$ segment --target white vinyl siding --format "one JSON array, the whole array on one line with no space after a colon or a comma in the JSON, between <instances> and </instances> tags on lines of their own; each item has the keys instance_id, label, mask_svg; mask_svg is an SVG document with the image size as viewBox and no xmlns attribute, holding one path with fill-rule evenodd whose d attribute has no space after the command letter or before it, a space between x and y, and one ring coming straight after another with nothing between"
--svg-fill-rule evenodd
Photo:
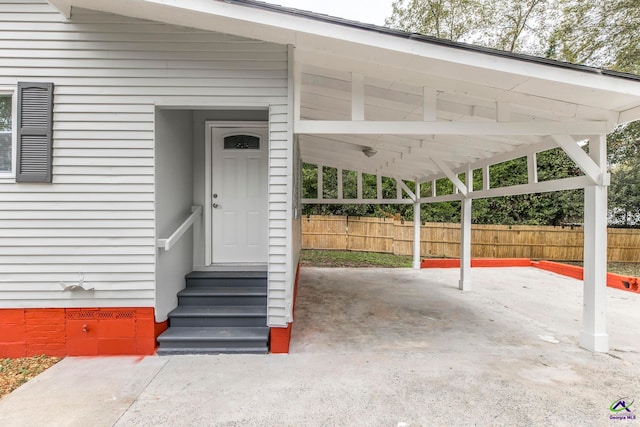
<instances>
[{"instance_id":1,"label":"white vinyl siding","mask_svg":"<svg viewBox=\"0 0 640 427\"><path fill-rule=\"evenodd\" d=\"M19 80L55 83L54 117L53 184L17 184L13 178L0 178L0 307L154 306L155 274L154 113L156 106L204 108L274 107L273 141L271 151L274 171L286 162L286 136L287 72L287 47L238 37L76 9L69 21L44 1L17 0L10 3L0 3L0 88L14 87ZM270 299L270 321L281 324L284 311L277 293L286 286L287 261L279 249L287 244L280 236L287 207L285 177L272 177L275 194L270 198L273 256L268 263L274 297ZM71 284L81 280L95 287L91 292L63 292L60 283Z\"/></svg>"},{"instance_id":2,"label":"white vinyl siding","mask_svg":"<svg viewBox=\"0 0 640 427\"><path fill-rule=\"evenodd\" d=\"M288 239L288 232L290 225L289 206L291 206L289 186L290 166L288 143L288 105L285 103L281 105L272 105L269 112L269 133L270 137L269 156L269 259L268 325L273 326L286 326L288 313L287 306L287 296L293 284L287 259L290 253L290 243Z\"/></svg>"}]
</instances>

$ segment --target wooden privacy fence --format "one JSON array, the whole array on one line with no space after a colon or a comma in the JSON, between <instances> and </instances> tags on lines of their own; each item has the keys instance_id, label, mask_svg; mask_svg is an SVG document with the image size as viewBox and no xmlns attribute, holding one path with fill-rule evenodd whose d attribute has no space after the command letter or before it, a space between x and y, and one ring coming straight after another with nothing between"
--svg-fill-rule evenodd
<instances>
[{"instance_id":1,"label":"wooden privacy fence","mask_svg":"<svg viewBox=\"0 0 640 427\"><path fill-rule=\"evenodd\" d=\"M413 223L400 221L392 219L337 216L312 216L302 218L303 249L321 249L378 252L399 255L413 255ZM505 225L472 225L472 257L489 258L524 258L566 261L581 261L583 257L583 229L579 227L568 227ZM460 225L451 223L427 223L421 226L421 257L459 257L460 249ZM640 262L640 229L608 229L608 261L631 262Z\"/></svg>"}]
</instances>

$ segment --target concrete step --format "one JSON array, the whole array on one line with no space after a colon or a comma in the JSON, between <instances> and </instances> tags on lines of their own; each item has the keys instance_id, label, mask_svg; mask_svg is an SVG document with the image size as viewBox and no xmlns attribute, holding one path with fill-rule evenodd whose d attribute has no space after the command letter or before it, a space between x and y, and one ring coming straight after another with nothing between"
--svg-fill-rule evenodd
<instances>
[{"instance_id":1,"label":"concrete step","mask_svg":"<svg viewBox=\"0 0 640 427\"><path fill-rule=\"evenodd\" d=\"M168 352L179 352L184 355L188 352L222 352L222 350L231 351L238 353L249 351L253 352L257 349L268 351L269 327L176 327L172 326L162 333L157 339L160 345L158 354L171 354Z\"/></svg>"},{"instance_id":2,"label":"concrete step","mask_svg":"<svg viewBox=\"0 0 640 427\"><path fill-rule=\"evenodd\" d=\"M267 310L266 306L180 306L169 313L170 323L172 327L252 327L266 326L266 322Z\"/></svg>"},{"instance_id":3,"label":"concrete step","mask_svg":"<svg viewBox=\"0 0 640 427\"><path fill-rule=\"evenodd\" d=\"M260 287L239 286L237 287L221 287L199 286L185 288L177 294L180 306L266 306L267 289Z\"/></svg>"},{"instance_id":4,"label":"concrete step","mask_svg":"<svg viewBox=\"0 0 640 427\"><path fill-rule=\"evenodd\" d=\"M180 355L205 354L268 354L268 350L266 346L251 348L241 348L241 349L225 347L197 348L182 348L178 349L158 348L157 353L159 356Z\"/></svg>"},{"instance_id":5,"label":"concrete step","mask_svg":"<svg viewBox=\"0 0 640 427\"><path fill-rule=\"evenodd\" d=\"M232 286L267 287L267 271L250 271L246 272L228 271L208 271L206 272L193 272L186 275L186 287L198 287L221 286L225 287Z\"/></svg>"}]
</instances>

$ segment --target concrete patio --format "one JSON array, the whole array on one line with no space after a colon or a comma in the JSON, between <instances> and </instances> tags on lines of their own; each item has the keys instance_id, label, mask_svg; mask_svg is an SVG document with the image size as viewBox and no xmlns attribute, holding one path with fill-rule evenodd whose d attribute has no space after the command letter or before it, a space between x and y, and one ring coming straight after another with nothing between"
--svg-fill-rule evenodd
<instances>
[{"instance_id":1,"label":"concrete patio","mask_svg":"<svg viewBox=\"0 0 640 427\"><path fill-rule=\"evenodd\" d=\"M93 426L220 425L228 426L317 425L389 426L406 425L634 425L640 421L610 421L610 405L621 396L640 401L640 295L608 288L608 323L612 351L608 354L594 354L577 347L582 312L581 281L526 267L472 269L473 291L463 293L457 289L458 269L403 270L302 268L290 355L247 356L237 355L156 357L68 358L0 401L0 426L48 425Z\"/></svg>"}]
</instances>

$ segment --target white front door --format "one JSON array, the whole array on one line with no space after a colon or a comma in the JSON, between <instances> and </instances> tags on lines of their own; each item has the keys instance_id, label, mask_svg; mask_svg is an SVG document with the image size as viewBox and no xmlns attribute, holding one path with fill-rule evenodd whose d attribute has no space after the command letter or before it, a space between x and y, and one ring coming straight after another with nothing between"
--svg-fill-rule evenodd
<instances>
[{"instance_id":1,"label":"white front door","mask_svg":"<svg viewBox=\"0 0 640 427\"><path fill-rule=\"evenodd\" d=\"M268 232L268 132L266 127L228 128L211 127L211 185L211 246L212 264L225 263L266 263L268 252L267 242Z\"/></svg>"}]
</instances>

